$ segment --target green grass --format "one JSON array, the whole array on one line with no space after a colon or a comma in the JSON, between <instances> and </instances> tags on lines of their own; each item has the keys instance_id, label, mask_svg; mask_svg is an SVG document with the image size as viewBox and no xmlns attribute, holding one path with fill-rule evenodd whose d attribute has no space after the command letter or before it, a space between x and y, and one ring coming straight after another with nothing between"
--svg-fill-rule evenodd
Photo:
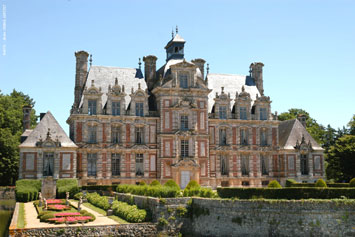
<instances>
[{"instance_id":1,"label":"green grass","mask_svg":"<svg viewBox=\"0 0 355 237\"><path fill-rule=\"evenodd\" d=\"M106 212L106 211L93 205L89 203L83 203L84 206L93 210L94 211L95 211L105 216L106 216ZM107 216L109 218L121 224L127 224L130 223L125 220L120 218L120 217L113 215L109 216Z\"/></svg>"},{"instance_id":2,"label":"green grass","mask_svg":"<svg viewBox=\"0 0 355 237\"><path fill-rule=\"evenodd\" d=\"M19 211L17 224L17 228L24 228L26 226L25 215L24 203L20 203L19 206Z\"/></svg>"}]
</instances>

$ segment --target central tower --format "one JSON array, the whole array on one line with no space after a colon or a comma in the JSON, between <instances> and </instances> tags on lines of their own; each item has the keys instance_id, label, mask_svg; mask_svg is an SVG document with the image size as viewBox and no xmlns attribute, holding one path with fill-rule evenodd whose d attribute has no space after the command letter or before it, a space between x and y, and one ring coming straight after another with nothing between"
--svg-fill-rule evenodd
<instances>
[{"instance_id":1,"label":"central tower","mask_svg":"<svg viewBox=\"0 0 355 237\"><path fill-rule=\"evenodd\" d=\"M171 59L183 59L184 57L184 47L185 41L177 32L176 35L169 41L165 47L167 55L167 57L166 61L168 61Z\"/></svg>"}]
</instances>

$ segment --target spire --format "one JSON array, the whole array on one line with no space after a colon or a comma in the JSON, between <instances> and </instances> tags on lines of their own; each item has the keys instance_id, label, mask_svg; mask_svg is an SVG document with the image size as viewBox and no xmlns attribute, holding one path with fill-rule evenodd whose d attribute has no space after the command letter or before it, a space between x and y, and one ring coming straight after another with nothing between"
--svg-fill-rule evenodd
<instances>
[{"instance_id":1,"label":"spire","mask_svg":"<svg viewBox=\"0 0 355 237\"><path fill-rule=\"evenodd\" d=\"M141 63L142 65L141 60L141 58L139 58L139 64L138 62L139 68L140 70L141 68Z\"/></svg>"},{"instance_id":2,"label":"spire","mask_svg":"<svg viewBox=\"0 0 355 237\"><path fill-rule=\"evenodd\" d=\"M178 26L176 24L176 34L178 34Z\"/></svg>"},{"instance_id":3,"label":"spire","mask_svg":"<svg viewBox=\"0 0 355 237\"><path fill-rule=\"evenodd\" d=\"M90 54L90 60L89 58L90 66L91 68L92 64L92 54Z\"/></svg>"},{"instance_id":4,"label":"spire","mask_svg":"<svg viewBox=\"0 0 355 237\"><path fill-rule=\"evenodd\" d=\"M174 30L172 28L172 38L174 38Z\"/></svg>"},{"instance_id":5,"label":"spire","mask_svg":"<svg viewBox=\"0 0 355 237\"><path fill-rule=\"evenodd\" d=\"M209 68L210 70L209 66L209 63L207 63L207 68L206 69L207 71L206 75L210 74L209 73Z\"/></svg>"}]
</instances>

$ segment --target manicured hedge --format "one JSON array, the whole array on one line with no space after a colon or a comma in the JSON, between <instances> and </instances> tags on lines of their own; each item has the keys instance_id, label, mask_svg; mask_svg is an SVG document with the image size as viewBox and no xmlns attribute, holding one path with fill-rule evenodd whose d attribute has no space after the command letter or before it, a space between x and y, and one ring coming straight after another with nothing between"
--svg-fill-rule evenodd
<instances>
[{"instance_id":1,"label":"manicured hedge","mask_svg":"<svg viewBox=\"0 0 355 237\"><path fill-rule=\"evenodd\" d=\"M90 185L86 186L82 186L81 188L82 190L95 191L114 191L116 190L118 185Z\"/></svg>"},{"instance_id":2,"label":"manicured hedge","mask_svg":"<svg viewBox=\"0 0 355 237\"><path fill-rule=\"evenodd\" d=\"M39 199L38 198L38 194L41 189L42 182L40 181L42 180L24 179L16 181L16 186L15 190L16 196L16 200L19 202L27 202L35 200Z\"/></svg>"},{"instance_id":3,"label":"manicured hedge","mask_svg":"<svg viewBox=\"0 0 355 237\"><path fill-rule=\"evenodd\" d=\"M112 203L112 206L113 214L122 218L129 222L137 223L145 221L147 217L147 213L146 211L142 209L138 209L136 205L130 205L124 202L120 202L116 200ZM108 201L108 197L104 196L101 196L97 193L88 193L87 195L87 199L91 204L104 210L108 210L110 206Z\"/></svg>"},{"instance_id":4,"label":"manicured hedge","mask_svg":"<svg viewBox=\"0 0 355 237\"><path fill-rule=\"evenodd\" d=\"M70 197L73 198L75 194L79 192L78 182L77 179L60 179L56 181L57 191L57 198L66 198L66 192L68 192L70 193Z\"/></svg>"},{"instance_id":5,"label":"manicured hedge","mask_svg":"<svg viewBox=\"0 0 355 237\"><path fill-rule=\"evenodd\" d=\"M113 214L124 219L125 220L132 223L138 223L143 222L145 221L147 217L147 213L146 210L142 209L138 209L136 205L130 205L125 202L122 202L115 200L112 205Z\"/></svg>"},{"instance_id":6,"label":"manicured hedge","mask_svg":"<svg viewBox=\"0 0 355 237\"><path fill-rule=\"evenodd\" d=\"M259 188L217 188L218 195L222 198L228 198L251 199L256 197L260 198L275 199L310 199L308 198L317 199L330 199L346 197L347 198L355 198L355 188L312 188L304 187L302 188L283 188L279 189Z\"/></svg>"},{"instance_id":7,"label":"manicured hedge","mask_svg":"<svg viewBox=\"0 0 355 237\"><path fill-rule=\"evenodd\" d=\"M286 183L286 187L315 187L315 183L290 183L288 186ZM346 188L350 187L349 184L350 183L327 183L327 186L330 187L339 188L343 187Z\"/></svg>"},{"instance_id":8,"label":"manicured hedge","mask_svg":"<svg viewBox=\"0 0 355 237\"><path fill-rule=\"evenodd\" d=\"M136 195L148 196L157 197L169 198L170 197L178 197L180 194L180 188L165 186L155 185L157 186L140 185L136 185L122 184L117 186L117 192L122 193L130 193Z\"/></svg>"}]
</instances>

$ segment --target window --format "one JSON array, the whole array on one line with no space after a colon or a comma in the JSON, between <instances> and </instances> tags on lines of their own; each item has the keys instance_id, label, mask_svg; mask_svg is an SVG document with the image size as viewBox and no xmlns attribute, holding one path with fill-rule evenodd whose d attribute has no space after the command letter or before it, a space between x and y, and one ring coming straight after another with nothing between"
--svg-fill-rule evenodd
<instances>
[{"instance_id":1,"label":"window","mask_svg":"<svg viewBox=\"0 0 355 237\"><path fill-rule=\"evenodd\" d=\"M228 175L228 161L226 156L222 155L220 158L221 162L221 175Z\"/></svg>"},{"instance_id":2,"label":"window","mask_svg":"<svg viewBox=\"0 0 355 237\"><path fill-rule=\"evenodd\" d=\"M260 129L260 146L267 146L267 133L266 129Z\"/></svg>"},{"instance_id":3,"label":"window","mask_svg":"<svg viewBox=\"0 0 355 237\"><path fill-rule=\"evenodd\" d=\"M288 156L288 170L294 170L294 156Z\"/></svg>"},{"instance_id":4,"label":"window","mask_svg":"<svg viewBox=\"0 0 355 237\"><path fill-rule=\"evenodd\" d=\"M181 140L181 157L188 157L189 155L189 143L188 145L189 141L187 140Z\"/></svg>"},{"instance_id":5,"label":"window","mask_svg":"<svg viewBox=\"0 0 355 237\"><path fill-rule=\"evenodd\" d=\"M26 170L35 170L35 155L32 153L28 153L26 154L25 155L25 160Z\"/></svg>"},{"instance_id":6,"label":"window","mask_svg":"<svg viewBox=\"0 0 355 237\"><path fill-rule=\"evenodd\" d=\"M267 109L265 108L260 108L260 120L267 120Z\"/></svg>"},{"instance_id":7,"label":"window","mask_svg":"<svg viewBox=\"0 0 355 237\"><path fill-rule=\"evenodd\" d=\"M261 169L262 175L268 175L268 158L265 156L261 155L260 159L261 165Z\"/></svg>"},{"instance_id":8,"label":"window","mask_svg":"<svg viewBox=\"0 0 355 237\"><path fill-rule=\"evenodd\" d=\"M219 118L222 119L227 119L227 107L225 106L220 106L219 109Z\"/></svg>"},{"instance_id":9,"label":"window","mask_svg":"<svg viewBox=\"0 0 355 237\"><path fill-rule=\"evenodd\" d=\"M111 130L111 137L112 143L116 144L120 143L120 127L112 127Z\"/></svg>"},{"instance_id":10,"label":"window","mask_svg":"<svg viewBox=\"0 0 355 237\"><path fill-rule=\"evenodd\" d=\"M143 154L136 154L136 176L142 176L144 175L143 162Z\"/></svg>"},{"instance_id":11,"label":"window","mask_svg":"<svg viewBox=\"0 0 355 237\"><path fill-rule=\"evenodd\" d=\"M144 143L143 134L143 127L136 127L136 144L142 144Z\"/></svg>"},{"instance_id":12,"label":"window","mask_svg":"<svg viewBox=\"0 0 355 237\"><path fill-rule=\"evenodd\" d=\"M309 174L308 167L307 155L302 155L302 153L300 158L301 166L301 174L303 175L307 175Z\"/></svg>"},{"instance_id":13,"label":"window","mask_svg":"<svg viewBox=\"0 0 355 237\"><path fill-rule=\"evenodd\" d=\"M96 113L97 101L95 100L88 100L88 114L91 115L96 115Z\"/></svg>"},{"instance_id":14,"label":"window","mask_svg":"<svg viewBox=\"0 0 355 237\"><path fill-rule=\"evenodd\" d=\"M246 128L242 128L240 131L240 144L243 145L248 145L248 132Z\"/></svg>"},{"instance_id":15,"label":"window","mask_svg":"<svg viewBox=\"0 0 355 237\"><path fill-rule=\"evenodd\" d=\"M87 168L88 174L86 175L91 176L96 176L97 166L97 153L88 153L87 156Z\"/></svg>"},{"instance_id":16,"label":"window","mask_svg":"<svg viewBox=\"0 0 355 237\"><path fill-rule=\"evenodd\" d=\"M143 107L143 102L136 102L136 116L140 116L143 117L144 115L143 110L144 112Z\"/></svg>"},{"instance_id":17,"label":"window","mask_svg":"<svg viewBox=\"0 0 355 237\"><path fill-rule=\"evenodd\" d=\"M180 84L180 88L188 88L188 79L187 75L181 75L179 76Z\"/></svg>"},{"instance_id":18,"label":"window","mask_svg":"<svg viewBox=\"0 0 355 237\"><path fill-rule=\"evenodd\" d=\"M247 120L247 114L246 107L240 107L240 119L243 120Z\"/></svg>"},{"instance_id":19,"label":"window","mask_svg":"<svg viewBox=\"0 0 355 237\"><path fill-rule=\"evenodd\" d=\"M227 139L226 130L225 128L221 128L219 131L220 146L221 145L227 145Z\"/></svg>"},{"instance_id":20,"label":"window","mask_svg":"<svg viewBox=\"0 0 355 237\"><path fill-rule=\"evenodd\" d=\"M250 186L250 185L249 181L242 181L242 186Z\"/></svg>"},{"instance_id":21,"label":"window","mask_svg":"<svg viewBox=\"0 0 355 237\"><path fill-rule=\"evenodd\" d=\"M112 102L112 115L120 115L120 102Z\"/></svg>"},{"instance_id":22,"label":"window","mask_svg":"<svg viewBox=\"0 0 355 237\"><path fill-rule=\"evenodd\" d=\"M241 163L242 175L249 175L249 157L247 156L242 156L241 159Z\"/></svg>"},{"instance_id":23,"label":"window","mask_svg":"<svg viewBox=\"0 0 355 237\"><path fill-rule=\"evenodd\" d=\"M314 159L314 169L317 170L321 170L321 157L319 156L315 156Z\"/></svg>"},{"instance_id":24,"label":"window","mask_svg":"<svg viewBox=\"0 0 355 237\"><path fill-rule=\"evenodd\" d=\"M89 126L88 129L89 135L88 133L89 137L89 143L95 143L97 142L96 137L96 126Z\"/></svg>"},{"instance_id":25,"label":"window","mask_svg":"<svg viewBox=\"0 0 355 237\"><path fill-rule=\"evenodd\" d=\"M43 176L53 176L54 168L54 153L52 152L45 152L43 156L44 156L43 165Z\"/></svg>"},{"instance_id":26,"label":"window","mask_svg":"<svg viewBox=\"0 0 355 237\"><path fill-rule=\"evenodd\" d=\"M120 174L120 154L116 153L112 153L111 156L111 167L112 175L115 176L119 176Z\"/></svg>"},{"instance_id":27,"label":"window","mask_svg":"<svg viewBox=\"0 0 355 237\"><path fill-rule=\"evenodd\" d=\"M181 130L185 131L188 130L188 116L186 115L182 115L181 118L180 123L181 121Z\"/></svg>"}]
</instances>

